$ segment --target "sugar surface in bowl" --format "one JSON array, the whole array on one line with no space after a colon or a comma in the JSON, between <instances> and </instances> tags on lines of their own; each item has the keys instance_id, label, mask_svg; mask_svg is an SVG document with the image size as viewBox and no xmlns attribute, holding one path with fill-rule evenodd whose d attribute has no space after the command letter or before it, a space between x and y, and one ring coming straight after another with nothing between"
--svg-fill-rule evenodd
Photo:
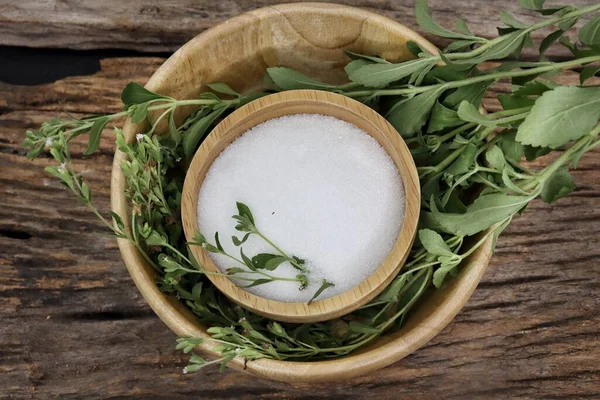
<instances>
[{"instance_id":1,"label":"sugar surface in bowl","mask_svg":"<svg viewBox=\"0 0 600 400\"><path fill-rule=\"evenodd\" d=\"M354 125L336 118L315 114L297 114L269 120L252 128L226 147L212 164L201 187L198 202L198 227L207 238L212 238L217 230L225 251L238 256L240 250L230 242L231 235L244 236L234 229L235 223L231 216L237 213L236 200L246 204L252 209L257 228L289 254L306 259L312 284L300 292L296 283L283 281L272 282L246 290L264 298L290 302L304 302L311 298L323 278L335 283L335 287L326 290L318 299L332 297L354 287L373 273L389 254L398 236L404 217L405 197L400 176L391 158L375 139ZM242 246L246 255L251 256L264 252L276 253L260 238L253 234ZM223 255L209 254L219 270L241 266ZM270 274L283 277L293 277L299 272L285 262Z\"/></svg>"}]
</instances>

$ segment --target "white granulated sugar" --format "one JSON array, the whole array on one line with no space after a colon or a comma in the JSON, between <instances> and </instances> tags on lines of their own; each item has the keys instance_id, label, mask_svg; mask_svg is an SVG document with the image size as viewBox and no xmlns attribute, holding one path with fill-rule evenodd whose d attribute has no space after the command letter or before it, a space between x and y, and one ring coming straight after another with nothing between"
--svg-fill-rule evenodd
<instances>
[{"instance_id":1,"label":"white granulated sugar","mask_svg":"<svg viewBox=\"0 0 600 400\"><path fill-rule=\"evenodd\" d=\"M286 302L304 302L311 298L323 278L335 283L335 287L325 290L318 300L334 296L354 287L374 272L393 248L404 219L405 197L400 176L391 158L375 139L354 125L335 118L316 114L298 114L272 119L251 129L226 148L213 163L200 190L198 216L200 230L208 238L213 238L216 230L226 251L239 257L239 248L232 244L230 238L235 235L241 238L244 234L234 229L235 222L230 216L237 214L236 201L247 204L253 213L256 225L262 233L290 255L296 255L307 260L311 285L301 292L294 282L273 282L247 289L258 296ZM250 257L262 252L275 253L260 237L254 235L243 245L244 253ZM221 271L237 265L232 260L221 255L210 254L213 260ZM299 272L285 262L270 274L285 277L293 277Z\"/></svg>"}]
</instances>

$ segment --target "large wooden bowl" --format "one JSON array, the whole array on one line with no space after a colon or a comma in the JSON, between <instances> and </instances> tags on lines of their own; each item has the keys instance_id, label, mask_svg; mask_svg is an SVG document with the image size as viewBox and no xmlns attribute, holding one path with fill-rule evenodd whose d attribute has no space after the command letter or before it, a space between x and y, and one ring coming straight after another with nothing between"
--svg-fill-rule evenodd
<instances>
[{"instance_id":1,"label":"large wooden bowl","mask_svg":"<svg viewBox=\"0 0 600 400\"><path fill-rule=\"evenodd\" d=\"M248 91L260 86L263 81L265 68L278 65L292 67L314 77L333 83L344 82L343 67L346 61L342 48L360 53L379 54L391 60L401 60L411 57L405 43L411 39L433 53L435 47L419 35L395 21L373 13L345 6L310 3L297 3L255 10L232 19L195 37L167 60L150 79L146 87L151 90L180 99L192 98L205 90L204 85L213 82L225 82L239 91ZM473 292L487 267L491 254L490 241L479 248L461 268L460 278L450 281L441 290L433 290L415 310L401 330L381 337L370 345L346 357L324 361L306 362L289 362L264 359L246 363L245 371L266 378L289 382L314 382L346 379L384 367L397 361L423 345L443 329L461 309ZM137 287L159 317L179 336L207 337L206 327L198 323L198 318L174 297L161 293L155 284L153 269L147 264L132 244L125 240L119 240L119 246L126 265ZM127 201L124 195L125 179L120 166L126 155L116 151L112 174L111 203L113 210L125 218L128 212ZM123 128L127 139L133 141L137 128L128 122ZM229 365L240 370L245 369L243 360L234 359ZM207 342L200 347L203 352L218 357Z\"/></svg>"}]
</instances>

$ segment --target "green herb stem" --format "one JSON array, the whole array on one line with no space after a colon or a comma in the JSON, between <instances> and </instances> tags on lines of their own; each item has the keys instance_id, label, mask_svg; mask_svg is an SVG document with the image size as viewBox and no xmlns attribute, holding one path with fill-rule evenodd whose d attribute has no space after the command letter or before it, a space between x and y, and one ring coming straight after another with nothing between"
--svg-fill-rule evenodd
<instances>
[{"instance_id":1,"label":"green herb stem","mask_svg":"<svg viewBox=\"0 0 600 400\"><path fill-rule=\"evenodd\" d=\"M548 26L555 25L561 22L600 10L600 5L591 6L582 8L570 12L564 15L541 21L535 24L530 26L522 31L522 35L544 28ZM489 41L485 44L469 52L459 53L450 53L446 55L446 58L450 60L456 60L467 59L481 55L486 51L506 40L506 36L501 36Z\"/></svg>"},{"instance_id":2,"label":"green herb stem","mask_svg":"<svg viewBox=\"0 0 600 400\"><path fill-rule=\"evenodd\" d=\"M304 267L297 262L284 251L275 244L261 233L260 231L256 230L255 233L271 246L280 254L291 264L297 269L305 273L306 273L310 272Z\"/></svg>"},{"instance_id":3,"label":"green herb stem","mask_svg":"<svg viewBox=\"0 0 600 400\"><path fill-rule=\"evenodd\" d=\"M444 90L455 89L472 84L510 78L531 76L553 71L566 69L600 61L600 56L589 56L573 60L555 63L548 65L524 70L499 72L485 74L460 80L432 85L399 89L386 89L364 90L343 93L350 97L360 97L375 94L379 96L401 96L412 95L426 92L432 90Z\"/></svg>"},{"instance_id":4,"label":"green herb stem","mask_svg":"<svg viewBox=\"0 0 600 400\"><path fill-rule=\"evenodd\" d=\"M553 163L546 167L537 175L535 179L527 183L523 187L524 190L529 190L537 186L543 185L554 173L564 165L569 163L573 155L584 147L589 143L590 137L595 138L600 134L600 124L591 130L589 134L582 137L578 140L569 148L562 153Z\"/></svg>"}]
</instances>

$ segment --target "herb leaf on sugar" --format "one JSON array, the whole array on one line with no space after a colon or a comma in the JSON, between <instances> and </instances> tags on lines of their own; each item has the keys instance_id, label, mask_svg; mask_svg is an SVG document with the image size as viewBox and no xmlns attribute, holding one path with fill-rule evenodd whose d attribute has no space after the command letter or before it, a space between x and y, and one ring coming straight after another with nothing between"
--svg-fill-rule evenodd
<instances>
[{"instance_id":1,"label":"herb leaf on sugar","mask_svg":"<svg viewBox=\"0 0 600 400\"><path fill-rule=\"evenodd\" d=\"M249 207L243 203L237 201L238 214L231 217L237 221L236 230L246 233L242 239L233 236L232 241L235 246L240 248L240 258L226 252L220 242L218 232L215 233L215 244L209 243L201 233L197 232L193 241L187 243L188 246L200 246L210 253L221 254L240 266L227 268L226 275L235 281L242 281L242 287L249 288L277 281L287 281L299 283L298 290L304 290L309 283L309 277L310 271L304 267L306 261L296 256L290 256L270 240L256 227L254 217ZM259 253L252 257L248 257L241 246L252 234L259 237L272 247L279 254ZM278 266L286 262L301 272L293 278L287 278L272 275L262 270L272 271L276 270ZM322 284L308 303L309 304L314 300L326 289L335 286L332 282L323 281Z\"/></svg>"},{"instance_id":2,"label":"herb leaf on sugar","mask_svg":"<svg viewBox=\"0 0 600 400\"><path fill-rule=\"evenodd\" d=\"M456 275L463 261L491 239L494 246L501 231L536 197L552 203L576 188L567 167L576 166L583 154L600 145L600 92L596 86L563 86L546 79L563 70L582 66L581 85L594 76L600 68L600 17L594 15L600 5L546 8L543 0L519 0L520 6L540 13L540 20L528 26L503 12L499 38L487 39L474 35L460 18L454 31L437 24L425 0L416 1L417 20L425 31L453 40L444 51L431 55L414 43L406 44L417 59L393 63L374 55L362 55L349 52L348 84L330 85L288 68L273 67L266 70L274 87L265 92L244 95L221 83L210 84L211 91L195 99L179 100L152 92L135 83L128 84L123 93L124 112L81 119L54 119L43 123L39 130L27 131L24 144L33 160L46 149L59 164L46 169L96 215L116 237L130 240L156 272L157 284L163 292L176 294L208 329L210 338L179 338L176 347L190 354L194 348L210 341L223 356L210 362L194 354L184 372L193 372L211 364L225 365L237 357L250 361L262 358L293 360L320 359L343 356L374 341L381 335L401 327L411 309L431 286L441 287L450 275ZM362 101L385 114L407 142L418 166L423 198L419 237L399 274L379 296L350 315L317 324L280 324L236 306L217 290L204 275L211 274L189 255L188 245L202 245L208 251L225 253L218 239L212 245L200 234L189 244L183 238L179 212L185 160L189 158L215 124L230 111L273 90L316 89L335 92ZM132 210L127 230L122 216L112 213L104 214L93 205L90 187L72 168L69 144L73 138L89 132L88 155L98 148L102 129L125 116L148 125L130 144L119 129L114 129L118 148L128 156L122 168L127 180L126 194ZM235 218L240 236L231 237L241 256L226 254L235 264L227 273L248 284L266 284L279 264L287 261L300 271L294 279L301 289L309 283L304 260L284 252L259 232L250 209L240 203ZM528 43L532 32L553 26L555 31L543 39L538 62L505 60ZM504 110L484 115L478 112L485 92L500 80L512 82L512 91L498 96ZM272 245L273 252L246 257L242 247L250 235L256 235ZM571 60L555 62L542 59L547 48L556 41L574 53ZM560 147L564 150L544 168L535 171L521 162L524 156L531 161ZM578 32L578 43L572 43L564 33L581 17L591 17ZM176 121L173 111L189 104L199 108L181 124ZM494 59L502 63L493 69L484 69L478 64ZM167 122L169 135L156 135L161 120ZM315 298L331 283L322 282Z\"/></svg>"}]
</instances>

